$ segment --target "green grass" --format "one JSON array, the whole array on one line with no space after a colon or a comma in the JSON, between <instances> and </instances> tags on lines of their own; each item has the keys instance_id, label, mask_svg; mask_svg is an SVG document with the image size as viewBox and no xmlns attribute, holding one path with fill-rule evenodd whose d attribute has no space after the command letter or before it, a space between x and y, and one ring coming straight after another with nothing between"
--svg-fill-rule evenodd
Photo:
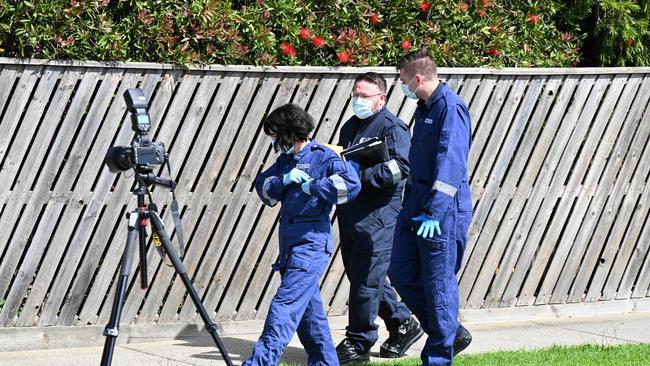
<instances>
[{"instance_id":1,"label":"green grass","mask_svg":"<svg viewBox=\"0 0 650 366\"><path fill-rule=\"evenodd\" d=\"M637 366L650 365L650 344L630 344L611 346L587 345L570 347L559 346L538 350L500 352L464 355L460 355L454 359L454 366L534 366L541 365L564 366ZM417 366L421 364L419 358L406 358L395 361L374 362L358 365L389 366Z\"/></svg>"},{"instance_id":2,"label":"green grass","mask_svg":"<svg viewBox=\"0 0 650 366\"><path fill-rule=\"evenodd\" d=\"M496 366L509 365L526 366L541 365L574 366L635 366L650 365L650 344L631 344L627 345L606 346L588 345L571 347L557 346L540 350L498 352L467 355L460 355L454 359L454 366ZM416 366L421 364L419 358L408 358L397 361L375 362L367 364L378 366Z\"/></svg>"}]
</instances>

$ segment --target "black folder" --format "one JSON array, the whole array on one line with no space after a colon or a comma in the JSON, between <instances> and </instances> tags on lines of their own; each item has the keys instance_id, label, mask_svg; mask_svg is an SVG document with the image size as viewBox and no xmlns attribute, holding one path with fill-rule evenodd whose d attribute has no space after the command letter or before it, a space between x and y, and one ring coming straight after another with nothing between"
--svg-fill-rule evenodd
<instances>
[{"instance_id":1,"label":"black folder","mask_svg":"<svg viewBox=\"0 0 650 366\"><path fill-rule=\"evenodd\" d=\"M341 154L346 160L351 160L365 166L372 166L389 160L390 158L387 146L383 140L377 137L374 137L361 143L350 147L344 150Z\"/></svg>"}]
</instances>

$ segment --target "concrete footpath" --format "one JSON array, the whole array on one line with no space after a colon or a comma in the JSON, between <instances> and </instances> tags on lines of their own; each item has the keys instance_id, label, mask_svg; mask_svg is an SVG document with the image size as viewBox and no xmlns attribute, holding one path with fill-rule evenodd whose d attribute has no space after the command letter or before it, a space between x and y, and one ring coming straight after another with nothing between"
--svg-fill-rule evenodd
<instances>
[{"instance_id":1,"label":"concrete footpath","mask_svg":"<svg viewBox=\"0 0 650 366\"><path fill-rule=\"evenodd\" d=\"M587 344L610 345L626 343L650 343L650 312L574 318L563 318L535 321L463 323L472 332L474 340L470 346L464 353L479 353L503 350L511 350L543 348L555 345L570 345ZM222 357L207 333L203 335L172 340L141 343L117 344L114 354L113 365L224 365ZM100 365L102 347L86 347L29 351L0 352L0 366L69 365ZM242 334L228 335L222 337L234 364L238 365L248 356L259 334L246 329ZM283 362L294 364L306 364L306 357L297 338L294 338L284 353ZM330 319L334 340L336 344L344 338L346 317L335 317ZM417 356L424 345L424 337L410 349L409 355ZM380 340L373 350L376 356L380 345L387 336L387 332L382 328L380 335ZM382 359L372 358L378 362Z\"/></svg>"}]
</instances>

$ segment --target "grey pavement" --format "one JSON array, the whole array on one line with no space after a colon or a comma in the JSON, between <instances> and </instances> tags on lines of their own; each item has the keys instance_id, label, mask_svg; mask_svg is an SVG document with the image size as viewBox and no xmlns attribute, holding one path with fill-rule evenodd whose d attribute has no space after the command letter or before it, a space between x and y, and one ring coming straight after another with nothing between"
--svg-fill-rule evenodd
<instances>
[{"instance_id":1,"label":"grey pavement","mask_svg":"<svg viewBox=\"0 0 650 366\"><path fill-rule=\"evenodd\" d=\"M473 342L464 353L480 353L503 350L514 350L544 348L554 345L572 345L587 344L610 345L626 343L650 343L650 312L592 317L566 318L509 322L489 322L463 323L473 333ZM114 352L113 365L225 365L221 356L208 334L205 335L174 340L140 343L118 344ZM0 352L0 366L71 365L99 365L103 347L86 347L29 351ZM222 338L234 363L238 366L249 354L260 332L246 329L244 333L224 336ZM296 336L284 352L283 363L306 365L306 356ZM329 318L334 340L336 344L344 338L346 321L344 317ZM408 351L410 356L417 356L424 345L425 336ZM383 326L380 331L380 340L372 351L377 355L380 343L388 336ZM372 358L378 362L382 359Z\"/></svg>"}]
</instances>

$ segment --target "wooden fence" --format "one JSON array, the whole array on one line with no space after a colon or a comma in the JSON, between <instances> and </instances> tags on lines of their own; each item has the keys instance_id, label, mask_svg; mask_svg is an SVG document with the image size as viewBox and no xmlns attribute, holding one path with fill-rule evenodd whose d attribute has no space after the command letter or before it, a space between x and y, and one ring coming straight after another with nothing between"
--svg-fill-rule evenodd
<instances>
[{"instance_id":1,"label":"wooden fence","mask_svg":"<svg viewBox=\"0 0 650 366\"><path fill-rule=\"evenodd\" d=\"M277 256L277 210L263 206L252 188L255 176L275 159L269 140L261 130L261 120L272 109L289 101L301 105L319 122L314 137L321 142L335 142L341 123L352 114L349 99L355 75L368 69L384 74L390 87L387 107L406 121L411 121L416 104L402 95L394 69L217 67L181 69L155 64L64 63L0 59L0 292L3 298L0 326L71 325L106 324L115 291L117 269L126 238L125 213L135 207L131 174L112 175L101 161L110 145L128 145L133 135L121 93L127 88L141 87L151 99L152 136L166 144L181 206L187 247L185 265L205 305L216 320L263 319L280 277L269 269ZM459 284L462 308L491 308L587 302L650 297L650 245L649 199L650 69L529 69L523 70L441 69L441 77L470 104L474 136L469 169L476 208ZM183 323L200 321L181 281L150 246L148 252L150 288L141 291L134 261L122 323ZM348 289L338 248L322 281L322 295L329 315L345 314ZM152 190L168 230L174 228L167 208L172 196L166 189Z\"/></svg>"}]
</instances>

